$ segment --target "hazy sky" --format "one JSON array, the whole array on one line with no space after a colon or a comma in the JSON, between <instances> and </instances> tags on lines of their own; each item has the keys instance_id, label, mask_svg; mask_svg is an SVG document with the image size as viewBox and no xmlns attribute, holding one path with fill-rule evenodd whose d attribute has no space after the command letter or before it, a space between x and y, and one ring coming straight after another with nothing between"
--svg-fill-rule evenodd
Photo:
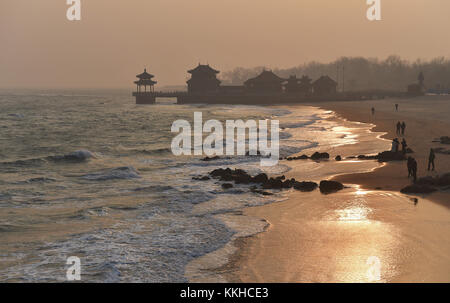
<instances>
[{"instance_id":1,"label":"hazy sky","mask_svg":"<svg viewBox=\"0 0 450 303\"><path fill-rule=\"evenodd\" d=\"M238 66L292 67L311 60L328 62L342 56L386 57L394 53L408 59L427 59L439 56L450 57L450 0L382 0L382 21L369 22L366 18L366 0L81 0L82 8L81 21L70 22L66 18L66 0L0 0L0 87L58 88L107 87L133 87L134 76L146 66L161 85L184 84L187 77L186 70L200 63L208 63L223 72Z\"/></svg>"}]
</instances>

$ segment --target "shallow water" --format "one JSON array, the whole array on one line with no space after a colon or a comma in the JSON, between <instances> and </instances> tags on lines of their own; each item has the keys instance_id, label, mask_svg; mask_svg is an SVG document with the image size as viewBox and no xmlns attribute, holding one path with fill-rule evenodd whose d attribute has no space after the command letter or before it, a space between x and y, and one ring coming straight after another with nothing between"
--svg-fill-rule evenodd
<instances>
[{"instance_id":1,"label":"shallow water","mask_svg":"<svg viewBox=\"0 0 450 303\"><path fill-rule=\"evenodd\" d=\"M263 169L256 157L232 157L209 162L200 161L200 157L174 157L169 145L174 135L170 131L171 123L178 119L193 120L193 111L202 111L204 120L211 119L279 119L281 127L281 153L285 156L299 152L311 153L317 149L332 151L335 145L355 143L357 139L350 127L361 127L356 124L344 126L329 119L333 113L306 106L293 114L288 109L247 106L229 106L177 105L167 99L154 106L136 106L127 92L101 92L26 91L18 93L1 92L0 97L0 281L65 281L66 257L75 256L81 257L83 281L104 282L186 282L185 267L192 260L223 247L240 231L229 226L221 217L247 206L260 205L285 199L283 192L267 198L251 193L248 188L238 187L226 192L213 181L201 182L192 180L193 176L204 174L218 167L239 167L254 173L264 171L270 174L283 174L291 169L286 163ZM249 226L246 233L258 232Z\"/></svg>"}]
</instances>

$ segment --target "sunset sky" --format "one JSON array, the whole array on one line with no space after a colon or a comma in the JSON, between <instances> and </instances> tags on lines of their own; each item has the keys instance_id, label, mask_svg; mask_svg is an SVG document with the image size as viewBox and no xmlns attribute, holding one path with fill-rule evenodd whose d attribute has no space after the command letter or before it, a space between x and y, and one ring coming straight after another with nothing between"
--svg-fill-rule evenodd
<instances>
[{"instance_id":1,"label":"sunset sky","mask_svg":"<svg viewBox=\"0 0 450 303\"><path fill-rule=\"evenodd\" d=\"M121 0L81 0L82 8L81 21L70 22L66 18L66 0L0 0L0 88L133 88L134 76L146 67L156 78L160 85L177 85L184 84L188 75L185 71L200 63L207 63L224 72L238 66L249 67L265 65L270 68L295 66L313 60L328 62L342 56L386 57L394 53L408 60L427 59L439 56L450 57L450 0L382 0L382 21L369 22L366 18L366 0Z\"/></svg>"}]
</instances>

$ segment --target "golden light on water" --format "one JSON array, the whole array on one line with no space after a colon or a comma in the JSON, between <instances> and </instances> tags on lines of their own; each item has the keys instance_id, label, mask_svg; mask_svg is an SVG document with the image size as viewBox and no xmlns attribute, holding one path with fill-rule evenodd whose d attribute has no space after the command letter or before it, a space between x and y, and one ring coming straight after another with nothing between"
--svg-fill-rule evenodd
<instances>
[{"instance_id":1,"label":"golden light on water","mask_svg":"<svg viewBox=\"0 0 450 303\"><path fill-rule=\"evenodd\" d=\"M367 215L372 211L369 208L365 207L349 207L349 208L338 210L337 211L339 217L338 218L339 221L368 221Z\"/></svg>"}]
</instances>

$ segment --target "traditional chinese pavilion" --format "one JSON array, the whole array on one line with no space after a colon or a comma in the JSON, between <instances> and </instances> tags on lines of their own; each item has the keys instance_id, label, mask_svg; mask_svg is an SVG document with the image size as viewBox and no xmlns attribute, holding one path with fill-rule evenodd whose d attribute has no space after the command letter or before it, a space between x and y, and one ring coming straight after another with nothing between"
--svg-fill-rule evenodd
<instances>
[{"instance_id":1,"label":"traditional chinese pavilion","mask_svg":"<svg viewBox=\"0 0 450 303\"><path fill-rule=\"evenodd\" d=\"M247 91L254 92L259 92L268 93L266 92L274 93L278 93L282 92L283 87L282 83L287 80L279 77L271 71L264 70L261 74L254 78L252 78L244 82L244 85Z\"/></svg>"},{"instance_id":2,"label":"traditional chinese pavilion","mask_svg":"<svg viewBox=\"0 0 450 303\"><path fill-rule=\"evenodd\" d=\"M134 94L132 95L136 97L136 104L151 104L155 103L155 99L154 86L157 82L152 80L153 77L154 79L154 75L147 73L146 69L144 69L144 72L136 76L139 80L135 81L136 87L136 92L132 93Z\"/></svg>"},{"instance_id":3,"label":"traditional chinese pavilion","mask_svg":"<svg viewBox=\"0 0 450 303\"><path fill-rule=\"evenodd\" d=\"M314 95L321 96L331 95L336 94L337 90L337 82L332 79L328 76L322 76L314 82L312 83L313 91Z\"/></svg>"},{"instance_id":4,"label":"traditional chinese pavilion","mask_svg":"<svg viewBox=\"0 0 450 303\"><path fill-rule=\"evenodd\" d=\"M217 92L219 89L221 81L216 77L220 72L212 68L208 65L203 65L199 64L197 67L188 71L191 75L191 78L187 81L188 89L188 93L192 93L196 94L201 93L206 93Z\"/></svg>"}]
</instances>

